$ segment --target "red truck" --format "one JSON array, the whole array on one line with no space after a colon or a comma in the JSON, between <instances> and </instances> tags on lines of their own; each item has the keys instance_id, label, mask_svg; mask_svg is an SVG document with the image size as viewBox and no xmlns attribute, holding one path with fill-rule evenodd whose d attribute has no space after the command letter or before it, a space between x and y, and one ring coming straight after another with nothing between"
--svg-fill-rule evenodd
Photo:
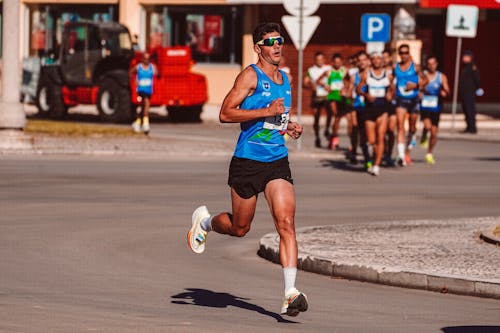
<instances>
[{"instance_id":1,"label":"red truck","mask_svg":"<svg viewBox=\"0 0 500 333\"><path fill-rule=\"evenodd\" d=\"M101 120L108 122L129 122L135 117L135 113L140 102L137 97L135 77L129 76L129 69L140 61L142 53L133 50L130 34L126 27L117 23L76 22L66 24L63 33L62 44L54 63L42 65L37 88L36 103L40 114L53 118L64 117L69 107L73 107L79 104L92 104L97 106ZM152 61L158 69L158 75L154 80L154 90L151 100L151 106L166 106L170 120L177 121L199 122L202 108L207 99L207 85L205 76L190 71L193 64L190 47L177 46L179 47L158 48L150 51Z\"/></svg>"}]
</instances>

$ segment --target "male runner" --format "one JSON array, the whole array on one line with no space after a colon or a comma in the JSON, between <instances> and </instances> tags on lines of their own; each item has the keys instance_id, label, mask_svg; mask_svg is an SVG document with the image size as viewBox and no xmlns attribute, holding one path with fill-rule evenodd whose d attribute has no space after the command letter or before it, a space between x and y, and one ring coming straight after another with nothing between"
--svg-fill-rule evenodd
<instances>
[{"instance_id":1,"label":"male runner","mask_svg":"<svg viewBox=\"0 0 500 333\"><path fill-rule=\"evenodd\" d=\"M158 74L156 68L150 61L150 54L146 52L143 55L141 63L130 69L130 75L136 75L137 87L137 91L138 95L141 100L141 111L137 115L137 119L133 122L132 127L135 132L140 132L142 123L142 131L146 134L150 132L149 117L150 99L153 92L153 88L154 76Z\"/></svg>"},{"instance_id":2,"label":"male runner","mask_svg":"<svg viewBox=\"0 0 500 333\"><path fill-rule=\"evenodd\" d=\"M421 71L419 66L412 61L408 44L403 44L399 46L398 51L401 61L397 63L394 69L394 86L396 106L397 128L397 149L398 153L397 162L399 166L405 166L412 161L409 155L410 150L416 145L415 132L416 134L416 124L418 117L418 112L419 100L418 98L419 86L424 86L427 82ZM407 112L409 115L409 125L408 142L405 146L405 131L404 124Z\"/></svg>"},{"instance_id":3,"label":"male runner","mask_svg":"<svg viewBox=\"0 0 500 333\"><path fill-rule=\"evenodd\" d=\"M394 149L395 139L395 135L397 120L395 108L395 101L394 99L390 101L388 108L388 119L386 135L384 157L385 163L389 166L395 166L394 160L392 158L392 154ZM391 52L388 50L384 50L382 54L383 58L383 63L386 70L389 75L393 75L393 62Z\"/></svg>"},{"instance_id":4,"label":"male runner","mask_svg":"<svg viewBox=\"0 0 500 333\"><path fill-rule=\"evenodd\" d=\"M313 127L315 135L315 146L319 148L321 145L321 141L319 133L319 121L321 114L321 110L324 109L326 113L326 124L324 134L328 141L330 138L330 128L332 116L332 111L327 100L328 91L324 88L327 83L327 78L323 77L319 83L318 80L324 73L328 73L332 67L326 63L325 54L319 51L314 54L314 65L309 68L304 79L304 85L311 88L312 92L311 101L311 107L314 111L314 120Z\"/></svg>"},{"instance_id":5,"label":"male runner","mask_svg":"<svg viewBox=\"0 0 500 333\"><path fill-rule=\"evenodd\" d=\"M430 134L430 138L428 146L428 151L425 157L425 161L430 164L435 164L435 160L433 154L433 150L437 142L437 136L440 114L442 107L442 99L447 97L449 94L449 87L448 80L446 75L437 70L438 66L438 62L436 56L429 56L426 60L426 70L424 73L429 81L423 89L420 106L421 114L424 124L424 129Z\"/></svg>"},{"instance_id":6,"label":"male runner","mask_svg":"<svg viewBox=\"0 0 500 333\"><path fill-rule=\"evenodd\" d=\"M281 313L294 316L308 309L307 296L295 288L298 253L294 222L295 208L295 196L288 158L288 150L285 144L284 133L295 139L300 137L303 128L297 123L288 121L291 104L291 91L290 78L278 68L281 57L284 38L280 36L281 29L278 23L265 23L257 26L253 32L254 50L258 55L258 62L244 69L237 77L233 87L224 99L219 116L221 123L241 123L241 131L229 169L228 184L231 188L232 214L226 211L212 217L205 206L198 207L194 212L192 218L192 225L187 238L189 247L196 253L202 253L205 248L207 233L212 230L221 234L242 237L249 231L255 213L258 194L264 191L280 240L280 260L283 268L285 287L285 295Z\"/></svg>"},{"instance_id":7,"label":"male runner","mask_svg":"<svg viewBox=\"0 0 500 333\"><path fill-rule=\"evenodd\" d=\"M338 131L341 118L347 115L346 101L347 93L347 88L344 81L347 79L347 71L343 64L342 54L336 53L332 55L332 67L328 74L323 75L327 77L328 83L327 88L329 92L327 98L329 104L334 116L334 119L332 127L332 134L329 147L331 149L338 148L339 144Z\"/></svg>"},{"instance_id":8,"label":"male runner","mask_svg":"<svg viewBox=\"0 0 500 333\"><path fill-rule=\"evenodd\" d=\"M375 154L374 166L370 168L366 171L377 177L380 173L380 166L384 150L385 133L387 128L388 112L389 101L392 99L391 85L392 77L383 66L382 54L374 52L370 55L372 67L361 75L361 80L357 88L357 92L365 97L366 105L366 123L365 121L367 139ZM365 91L361 88L365 86L368 88Z\"/></svg>"},{"instance_id":9,"label":"male runner","mask_svg":"<svg viewBox=\"0 0 500 333\"><path fill-rule=\"evenodd\" d=\"M361 80L361 75L367 71L370 65L370 61L366 52L364 51L357 52L357 66L358 70L350 77L351 83L353 87L353 108L355 112L353 116L353 124L357 124L359 139L359 146L361 147L364 159L365 167L367 170L371 168L373 164L372 157L369 152L367 142L365 124L366 117L365 106L365 99L363 95L357 93L357 88ZM353 144L353 153L356 154L357 146ZM366 93L366 87L361 87L362 91Z\"/></svg>"}]
</instances>

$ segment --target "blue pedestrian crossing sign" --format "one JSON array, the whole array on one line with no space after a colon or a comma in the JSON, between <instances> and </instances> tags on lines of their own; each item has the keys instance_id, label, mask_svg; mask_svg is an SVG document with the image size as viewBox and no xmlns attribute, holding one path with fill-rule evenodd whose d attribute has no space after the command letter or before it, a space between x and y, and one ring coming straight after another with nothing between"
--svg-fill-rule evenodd
<instances>
[{"instance_id":1,"label":"blue pedestrian crossing sign","mask_svg":"<svg viewBox=\"0 0 500 333\"><path fill-rule=\"evenodd\" d=\"M381 13L373 14L367 13L362 15L361 20L361 41L365 43L378 42L382 42L386 43L390 41L391 25L391 18L389 14Z\"/></svg>"}]
</instances>

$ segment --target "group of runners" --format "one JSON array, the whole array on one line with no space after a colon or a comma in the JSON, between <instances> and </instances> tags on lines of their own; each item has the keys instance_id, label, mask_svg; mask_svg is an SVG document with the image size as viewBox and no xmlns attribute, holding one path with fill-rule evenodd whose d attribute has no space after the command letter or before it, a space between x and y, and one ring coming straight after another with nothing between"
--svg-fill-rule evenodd
<instances>
[{"instance_id":1,"label":"group of runners","mask_svg":"<svg viewBox=\"0 0 500 333\"><path fill-rule=\"evenodd\" d=\"M412 60L409 44L402 44L397 49L400 61L394 65L389 51L369 53L362 51L349 58L349 66L344 66L342 55L337 53L332 56L331 64L327 64L325 53L317 52L314 57L314 65L308 69L304 84L312 89L311 106L314 110L315 147L321 147L321 139L319 122L322 110L326 111L326 126L323 134L327 140L329 149L335 149L339 147L338 131L340 122L343 117L347 118L350 143L348 157L353 164L357 164L357 147L362 149L366 171L378 177L382 161L388 166L398 165L402 167L411 164L410 152L416 145L417 120L420 115L424 125L420 144L428 150L424 160L431 165L435 163L433 151L437 141L437 134L443 98L447 97L450 92L447 76L437 70L438 62L435 56L428 56L423 69ZM397 142L396 158L393 160L393 150ZM404 125L408 118L408 130Z\"/></svg>"}]
</instances>

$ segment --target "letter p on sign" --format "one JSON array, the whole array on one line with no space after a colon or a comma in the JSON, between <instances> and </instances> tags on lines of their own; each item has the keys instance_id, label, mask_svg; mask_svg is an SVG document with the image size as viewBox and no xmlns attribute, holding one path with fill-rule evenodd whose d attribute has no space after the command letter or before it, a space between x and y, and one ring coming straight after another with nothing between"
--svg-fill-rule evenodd
<instances>
[{"instance_id":1,"label":"letter p on sign","mask_svg":"<svg viewBox=\"0 0 500 333\"><path fill-rule=\"evenodd\" d=\"M384 13L380 14L363 14L361 20L361 41L365 43L374 42L382 42L386 43L390 40L390 36L391 26L390 27L391 20L389 15Z\"/></svg>"}]
</instances>

